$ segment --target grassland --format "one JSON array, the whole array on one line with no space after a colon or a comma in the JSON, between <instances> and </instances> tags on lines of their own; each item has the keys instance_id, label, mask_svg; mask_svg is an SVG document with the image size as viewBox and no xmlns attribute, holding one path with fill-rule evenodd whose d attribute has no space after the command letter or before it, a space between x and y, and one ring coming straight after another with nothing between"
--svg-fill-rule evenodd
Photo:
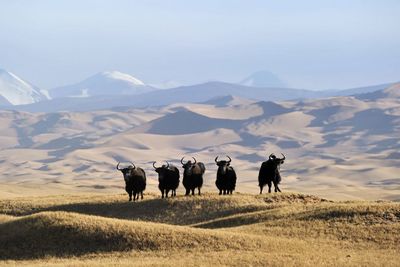
<instances>
[{"instance_id":1,"label":"grassland","mask_svg":"<svg viewBox=\"0 0 400 267\"><path fill-rule=\"evenodd\" d=\"M319 265L336 266L345 265L349 266L372 265L398 266L400 261L400 203L383 201L373 202L335 202L312 196L290 193L257 196L245 194L235 194L231 196L220 196L213 194L191 197L178 196L172 199L160 199L154 195L146 195L145 200L129 204L125 195L66 195L30 198L14 198L0 201L0 265L61 266L122 266L126 265L155 266L213 266L218 265L235 266L262 266L269 265L302 266Z\"/></svg>"}]
</instances>

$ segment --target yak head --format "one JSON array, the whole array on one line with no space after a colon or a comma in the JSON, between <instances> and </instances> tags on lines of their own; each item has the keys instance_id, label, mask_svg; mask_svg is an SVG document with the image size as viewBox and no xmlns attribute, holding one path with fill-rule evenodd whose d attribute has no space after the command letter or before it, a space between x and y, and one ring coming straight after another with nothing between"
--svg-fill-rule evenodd
<instances>
[{"instance_id":1,"label":"yak head","mask_svg":"<svg viewBox=\"0 0 400 267\"><path fill-rule=\"evenodd\" d=\"M282 153L282 158L279 158L277 157L273 154L272 153L269 157L269 161L273 163L276 167L278 167L282 164L283 164L286 158L284 154L282 152L281 155Z\"/></svg>"},{"instance_id":2,"label":"yak head","mask_svg":"<svg viewBox=\"0 0 400 267\"><path fill-rule=\"evenodd\" d=\"M136 168L134 164L131 161L130 163L132 164L127 167L123 168L119 168L120 163L119 161L116 167L117 170L121 171L124 177L125 182L128 182L130 180L131 172Z\"/></svg>"},{"instance_id":3,"label":"yak head","mask_svg":"<svg viewBox=\"0 0 400 267\"><path fill-rule=\"evenodd\" d=\"M167 165L165 165L165 164L160 167L156 167L156 162L153 162L153 166L156 172L158 173L159 177L159 181L162 181L164 178L166 174L169 170L169 168L170 164L166 161Z\"/></svg>"},{"instance_id":4,"label":"yak head","mask_svg":"<svg viewBox=\"0 0 400 267\"><path fill-rule=\"evenodd\" d=\"M228 160L222 160L218 161L218 155L215 159L216 164L218 167L218 173L223 174L221 175L225 175L228 167L230 166L231 161L232 161L230 157L228 156L226 157L230 160L226 161Z\"/></svg>"},{"instance_id":5,"label":"yak head","mask_svg":"<svg viewBox=\"0 0 400 267\"><path fill-rule=\"evenodd\" d=\"M181 163L184 170L184 174L189 176L192 175L193 169L196 165L197 162L195 158L193 157L192 157L194 161L193 163L191 160L188 160L185 164L184 160L184 156L181 160Z\"/></svg>"}]
</instances>

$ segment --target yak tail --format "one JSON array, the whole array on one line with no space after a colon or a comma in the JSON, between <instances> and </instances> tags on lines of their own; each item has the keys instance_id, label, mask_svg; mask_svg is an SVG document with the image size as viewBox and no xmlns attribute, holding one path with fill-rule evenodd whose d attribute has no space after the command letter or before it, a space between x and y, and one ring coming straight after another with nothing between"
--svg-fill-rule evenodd
<instances>
[{"instance_id":1,"label":"yak tail","mask_svg":"<svg viewBox=\"0 0 400 267\"><path fill-rule=\"evenodd\" d=\"M202 173L204 173L206 169L204 164L201 162L199 162L198 165L200 168Z\"/></svg>"}]
</instances>

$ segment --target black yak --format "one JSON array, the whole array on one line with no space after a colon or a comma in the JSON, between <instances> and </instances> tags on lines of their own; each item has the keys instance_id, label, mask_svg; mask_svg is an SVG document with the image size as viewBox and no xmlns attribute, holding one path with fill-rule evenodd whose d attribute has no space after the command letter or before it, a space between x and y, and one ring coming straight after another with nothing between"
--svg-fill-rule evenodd
<instances>
[{"instance_id":1,"label":"black yak","mask_svg":"<svg viewBox=\"0 0 400 267\"><path fill-rule=\"evenodd\" d=\"M178 188L180 180L179 181L180 176L179 171L177 167L170 165L167 161L167 165L163 165L160 167L156 167L155 164L157 162L153 162L153 166L159 177L159 188L162 194L162 198L166 197L167 198L168 198L168 194L170 190L172 191L171 196L176 196L176 189Z\"/></svg>"},{"instance_id":2,"label":"black yak","mask_svg":"<svg viewBox=\"0 0 400 267\"><path fill-rule=\"evenodd\" d=\"M132 201L132 196L133 194L133 199L134 201L139 199L139 194L141 195L141 199L143 199L143 191L145 190L146 186L146 175L143 169L135 166L132 162L130 166L120 169L119 166L120 162L118 162L117 167L116 165L117 170L121 171L123 174L125 182L125 189L129 196L129 201Z\"/></svg>"},{"instance_id":3,"label":"black yak","mask_svg":"<svg viewBox=\"0 0 400 267\"><path fill-rule=\"evenodd\" d=\"M262 163L259 173L258 179L259 183L260 190L260 194L262 194L263 188L267 184L269 188L268 192L271 193L271 189L272 183L274 184L275 192L281 192L281 191L278 185L281 181L280 169L280 165L283 164L285 159L286 159L284 155L282 154L283 158L278 158L273 154L271 154L268 160Z\"/></svg>"},{"instance_id":4,"label":"black yak","mask_svg":"<svg viewBox=\"0 0 400 267\"><path fill-rule=\"evenodd\" d=\"M218 167L216 183L216 185L219 190L219 194L232 194L232 193L235 189L237 177L233 167L230 166L231 161L232 161L230 157L228 156L229 161L223 160L218 161L218 155L215 159L215 161Z\"/></svg>"},{"instance_id":5,"label":"black yak","mask_svg":"<svg viewBox=\"0 0 400 267\"><path fill-rule=\"evenodd\" d=\"M194 163L190 160L185 163L183 162L184 158L184 156L181 160L182 166L184 170L183 176L183 180L182 182L186 190L185 196L190 195L190 191L194 196L194 192L197 187L198 189L198 193L200 196L201 192L201 188L203 184L203 175L205 171L205 165L201 162L197 162L195 158L193 157Z\"/></svg>"}]
</instances>

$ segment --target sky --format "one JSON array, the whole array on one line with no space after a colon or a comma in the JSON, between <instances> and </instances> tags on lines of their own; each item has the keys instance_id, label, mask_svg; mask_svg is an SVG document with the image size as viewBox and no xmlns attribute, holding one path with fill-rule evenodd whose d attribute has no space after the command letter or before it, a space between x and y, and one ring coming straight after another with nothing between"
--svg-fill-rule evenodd
<instances>
[{"instance_id":1,"label":"sky","mask_svg":"<svg viewBox=\"0 0 400 267\"><path fill-rule=\"evenodd\" d=\"M254 72L264 70L274 73L290 87L312 89L342 89L398 81L400 77L400 0L304 0L300 1L284 0L218 0L187 1L183 0L130 0L57 0L0 0L0 68L8 70L43 89L49 89L59 86L76 83L98 72L109 70L116 70L130 74L146 83L154 84L172 81L182 84L191 84L214 80L237 82Z\"/></svg>"}]
</instances>

